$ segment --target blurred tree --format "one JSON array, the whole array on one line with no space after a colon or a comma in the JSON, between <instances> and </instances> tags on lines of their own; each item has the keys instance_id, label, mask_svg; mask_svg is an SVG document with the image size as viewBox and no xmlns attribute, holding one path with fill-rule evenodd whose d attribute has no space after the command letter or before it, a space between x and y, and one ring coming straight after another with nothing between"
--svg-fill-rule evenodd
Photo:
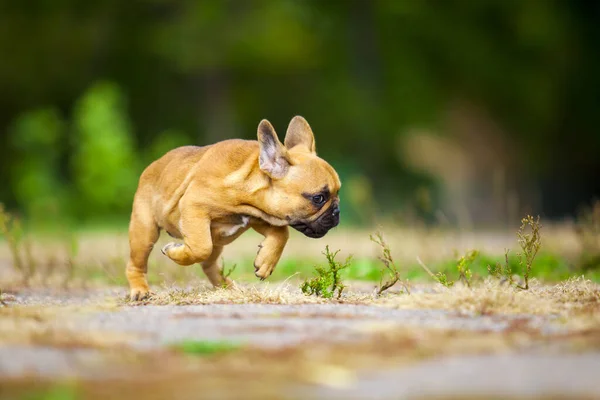
<instances>
[{"instance_id":1,"label":"blurred tree","mask_svg":"<svg viewBox=\"0 0 600 400\"><path fill-rule=\"evenodd\" d=\"M183 132L172 130L167 130L160 133L149 147L143 160L145 165L147 165L161 157L169 151L178 147L188 145L189 141L188 135L184 134Z\"/></svg>"},{"instance_id":2,"label":"blurred tree","mask_svg":"<svg viewBox=\"0 0 600 400\"><path fill-rule=\"evenodd\" d=\"M66 132L75 144L75 156L59 155L51 174L59 181L74 181L82 199L93 201L99 212L125 211L131 201L132 171L139 172L135 152L151 158L174 143L206 144L230 137L255 138L258 120L269 117L282 137L291 116L302 113L316 130L318 152L341 168L343 177L369 180L377 210L392 210L414 201L418 187L432 193L432 209L439 207L439 178L416 170L401 155L402 139L417 128L450 138L474 156L470 168L479 171L478 186L490 172L489 158L506 164L505 183L523 196L541 187L543 210L555 215L574 210L577 204L600 192L600 146L599 121L600 53L600 3L587 1L457 0L216 0L194 1L156 0L135 1L101 0L90 2L71 0L0 1L0 131L7 132L23 114L52 104L67 119L75 119L77 128ZM7 134L1 136L0 178L11 183L0 187L0 199L14 206L29 207L15 189L23 176L11 172L21 156ZM106 111L93 111L96 105L72 107L84 91L101 80L112 81L128 96L128 109L103 103ZM101 149L105 140L113 158L106 170L92 164L89 147ZM82 128L83 120L99 120L102 113L118 115L114 133L105 133L108 122ZM479 151L488 143L488 153ZM82 205L80 213L92 205Z\"/></svg>"},{"instance_id":3,"label":"blurred tree","mask_svg":"<svg viewBox=\"0 0 600 400\"><path fill-rule=\"evenodd\" d=\"M74 201L80 215L108 215L129 210L137 184L137 180L141 171L135 151L130 124L127 116L123 95L116 85L106 82L101 82L89 89L76 105L74 113L75 124L73 138L73 156L71 160L72 172L78 194Z\"/></svg>"},{"instance_id":4,"label":"blurred tree","mask_svg":"<svg viewBox=\"0 0 600 400\"><path fill-rule=\"evenodd\" d=\"M57 110L53 108L46 108L25 113L19 116L8 129L9 133L11 146L16 156L16 160L10 167L12 188L16 198L31 218L38 223L46 223L60 215L64 215L66 195L65 187L59 175L59 164L60 158L65 149L64 143L65 135L65 126Z\"/></svg>"}]
</instances>

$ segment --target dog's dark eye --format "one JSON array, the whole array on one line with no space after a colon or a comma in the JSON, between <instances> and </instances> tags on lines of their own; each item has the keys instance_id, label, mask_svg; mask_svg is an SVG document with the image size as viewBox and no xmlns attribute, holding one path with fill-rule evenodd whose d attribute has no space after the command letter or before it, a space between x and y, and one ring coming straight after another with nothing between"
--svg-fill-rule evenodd
<instances>
[{"instance_id":1,"label":"dog's dark eye","mask_svg":"<svg viewBox=\"0 0 600 400\"><path fill-rule=\"evenodd\" d=\"M324 196L320 194L318 195L314 195L312 198L312 202L317 205L321 205L325 200L325 196Z\"/></svg>"}]
</instances>

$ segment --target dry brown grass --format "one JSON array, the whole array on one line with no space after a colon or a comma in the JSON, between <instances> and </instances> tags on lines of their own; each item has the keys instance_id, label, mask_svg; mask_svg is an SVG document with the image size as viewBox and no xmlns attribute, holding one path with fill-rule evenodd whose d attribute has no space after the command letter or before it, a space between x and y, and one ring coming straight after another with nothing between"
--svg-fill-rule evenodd
<instances>
[{"instance_id":1,"label":"dry brown grass","mask_svg":"<svg viewBox=\"0 0 600 400\"><path fill-rule=\"evenodd\" d=\"M600 286L582 277L577 277L555 285L543 285L532 279L529 291L520 290L493 280L486 280L481 285L471 288L456 285L451 288L433 293L416 293L410 296L401 296L386 299L384 305L399 308L427 308L444 309L462 312L480 314L488 314L492 313L554 315L565 317L581 312L592 310L600 311Z\"/></svg>"},{"instance_id":2,"label":"dry brown grass","mask_svg":"<svg viewBox=\"0 0 600 400\"><path fill-rule=\"evenodd\" d=\"M343 300L327 299L315 296L308 296L301 293L297 286L287 282L272 284L268 283L249 285L236 284L234 289L213 288L205 284L191 289L183 289L176 287L165 287L160 291L152 294L148 299L136 302L132 302L125 299L124 303L143 305L147 304L160 305L218 304L247 304L251 303L274 304L297 304L350 303L369 303L373 296L366 294L353 293L345 294Z\"/></svg>"},{"instance_id":3,"label":"dry brown grass","mask_svg":"<svg viewBox=\"0 0 600 400\"><path fill-rule=\"evenodd\" d=\"M471 288L461 285L445 288L438 285L429 287L428 290L414 291L410 294L390 294L378 297L372 293L354 290L352 284L340 300L330 300L301 294L295 286L287 282L275 284L238 285L236 289L213 289L207 286L203 286L187 290L176 288L166 288L153 295L150 299L133 304L153 304L157 305L178 304L209 304L216 303L245 304L250 303L283 304L346 303L409 309L442 309L462 313L479 315L502 314L521 314L552 315L573 326L600 326L600 286L579 276L555 285L544 285L535 280L530 281L530 290L524 291L489 279Z\"/></svg>"}]
</instances>

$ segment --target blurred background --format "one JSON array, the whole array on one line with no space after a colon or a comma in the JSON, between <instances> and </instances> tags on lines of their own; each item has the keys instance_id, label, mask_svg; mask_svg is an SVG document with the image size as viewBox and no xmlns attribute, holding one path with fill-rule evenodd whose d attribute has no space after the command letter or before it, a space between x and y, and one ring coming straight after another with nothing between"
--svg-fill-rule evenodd
<instances>
[{"instance_id":1,"label":"blurred background","mask_svg":"<svg viewBox=\"0 0 600 400\"><path fill-rule=\"evenodd\" d=\"M527 211L555 221L571 217L600 193L600 2L578 0L370 0L259 0L149 1L2 0L0 10L0 202L38 224L67 220L76 223L127 223L138 176L146 165L174 147L188 144L203 145L229 138L255 139L259 120L269 118L282 139L289 121L295 114L306 116L316 135L318 153L337 169L343 181L343 225L368 225L381 218L400 224L445 224L471 228L515 225Z\"/></svg>"}]
</instances>

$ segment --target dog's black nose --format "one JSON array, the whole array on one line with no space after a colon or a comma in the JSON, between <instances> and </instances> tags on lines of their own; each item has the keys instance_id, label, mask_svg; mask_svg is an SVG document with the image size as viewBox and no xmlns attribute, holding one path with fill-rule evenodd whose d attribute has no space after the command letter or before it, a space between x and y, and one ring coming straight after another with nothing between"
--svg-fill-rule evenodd
<instances>
[{"instance_id":1,"label":"dog's black nose","mask_svg":"<svg viewBox=\"0 0 600 400\"><path fill-rule=\"evenodd\" d=\"M340 211L338 207L336 205L332 211L332 215L335 217L338 217L340 215Z\"/></svg>"}]
</instances>

